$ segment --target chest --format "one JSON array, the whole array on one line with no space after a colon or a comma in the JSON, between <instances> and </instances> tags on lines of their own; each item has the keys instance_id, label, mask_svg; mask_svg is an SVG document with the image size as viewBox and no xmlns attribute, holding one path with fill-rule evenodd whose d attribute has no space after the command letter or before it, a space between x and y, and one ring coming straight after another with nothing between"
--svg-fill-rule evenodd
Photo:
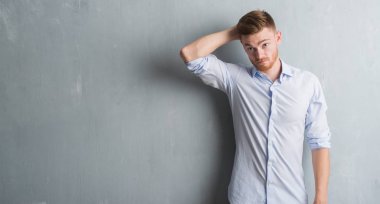
<instances>
[{"instance_id":1,"label":"chest","mask_svg":"<svg viewBox=\"0 0 380 204\"><path fill-rule=\"evenodd\" d=\"M235 88L232 99L234 104L239 104L234 106L242 111L248 111L253 113L257 117L269 119L282 124L288 124L304 122L313 92L312 84L305 80L296 76L285 78L281 81L277 80L273 84L257 78L247 77L240 79Z\"/></svg>"}]
</instances>

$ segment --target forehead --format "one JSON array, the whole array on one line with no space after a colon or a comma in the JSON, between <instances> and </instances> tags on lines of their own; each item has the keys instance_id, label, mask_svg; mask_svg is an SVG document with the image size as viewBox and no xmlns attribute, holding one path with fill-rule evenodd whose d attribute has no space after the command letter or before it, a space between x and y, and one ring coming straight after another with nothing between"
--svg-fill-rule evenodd
<instances>
[{"instance_id":1,"label":"forehead","mask_svg":"<svg viewBox=\"0 0 380 204\"><path fill-rule=\"evenodd\" d=\"M243 44L252 44L254 45L258 44L263 41L267 39L270 40L274 39L275 35L275 31L273 29L269 28L264 28L264 29L257 33L248 35L243 35L241 36L241 40Z\"/></svg>"}]
</instances>

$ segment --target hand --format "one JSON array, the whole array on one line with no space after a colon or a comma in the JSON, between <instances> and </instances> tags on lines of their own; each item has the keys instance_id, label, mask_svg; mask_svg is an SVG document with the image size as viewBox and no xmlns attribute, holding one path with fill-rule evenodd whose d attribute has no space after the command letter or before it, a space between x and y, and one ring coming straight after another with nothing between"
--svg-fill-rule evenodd
<instances>
[{"instance_id":1,"label":"hand","mask_svg":"<svg viewBox=\"0 0 380 204\"><path fill-rule=\"evenodd\" d=\"M234 40L238 40L240 39L240 35L237 30L237 25L233 25L235 26L229 28L228 31L229 29L229 33L233 41Z\"/></svg>"}]
</instances>

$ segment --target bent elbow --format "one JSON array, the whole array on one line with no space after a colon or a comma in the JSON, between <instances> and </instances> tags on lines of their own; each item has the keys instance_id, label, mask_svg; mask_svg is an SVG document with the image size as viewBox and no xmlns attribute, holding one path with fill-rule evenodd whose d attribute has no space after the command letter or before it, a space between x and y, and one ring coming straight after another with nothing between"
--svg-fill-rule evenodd
<instances>
[{"instance_id":1,"label":"bent elbow","mask_svg":"<svg viewBox=\"0 0 380 204\"><path fill-rule=\"evenodd\" d=\"M185 47L181 48L180 53L179 51L180 56L185 63L189 62L190 60L190 56L189 56L190 54L189 49L186 45Z\"/></svg>"}]
</instances>

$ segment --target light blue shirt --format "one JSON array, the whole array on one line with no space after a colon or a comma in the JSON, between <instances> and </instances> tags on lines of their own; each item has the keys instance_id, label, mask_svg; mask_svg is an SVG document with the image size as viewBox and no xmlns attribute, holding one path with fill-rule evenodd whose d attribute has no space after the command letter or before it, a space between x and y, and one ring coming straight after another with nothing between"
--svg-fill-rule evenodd
<instances>
[{"instance_id":1,"label":"light blue shirt","mask_svg":"<svg viewBox=\"0 0 380 204\"><path fill-rule=\"evenodd\" d=\"M214 54L209 55L186 63L188 69L202 80L206 84L224 92L228 97L232 112L235 135L236 149L233 170L228 190L228 197L231 204L307 204L308 200L304 182L304 174L302 166L303 144L305 138L311 150L319 148L330 148L330 133L326 117L327 107L321 85L317 77L310 72L293 67L287 64L281 59L282 71L278 79L273 82L253 66L247 67L221 61Z\"/></svg>"}]
</instances>

